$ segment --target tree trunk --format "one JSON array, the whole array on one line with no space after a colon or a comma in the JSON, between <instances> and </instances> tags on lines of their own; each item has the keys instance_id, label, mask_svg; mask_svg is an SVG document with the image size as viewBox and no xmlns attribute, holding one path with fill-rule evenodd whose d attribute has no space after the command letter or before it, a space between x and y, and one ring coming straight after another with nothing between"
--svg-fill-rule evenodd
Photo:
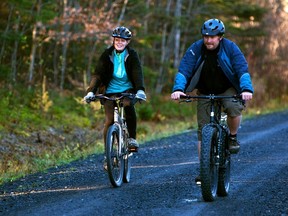
<instances>
[{"instance_id":1,"label":"tree trunk","mask_svg":"<svg viewBox=\"0 0 288 216\"><path fill-rule=\"evenodd\" d=\"M34 68L36 53L36 52L38 45L37 32L38 24L36 20L34 25L32 33L32 46L30 56L29 74L28 81L28 88L30 91L31 87L33 78ZM36 17L38 17L41 11L41 8L42 0L37 0L36 7L37 10Z\"/></svg>"},{"instance_id":2,"label":"tree trunk","mask_svg":"<svg viewBox=\"0 0 288 216\"><path fill-rule=\"evenodd\" d=\"M175 12L176 23L175 32L175 40L174 57L174 68L177 68L179 65L180 59L179 54L180 50L180 46L181 28L181 21L180 23L181 14L182 0L177 0L177 2Z\"/></svg>"},{"instance_id":3,"label":"tree trunk","mask_svg":"<svg viewBox=\"0 0 288 216\"><path fill-rule=\"evenodd\" d=\"M36 37L37 31L37 27L35 23L32 34L32 41L33 41L30 55L30 59L29 72L28 83L28 87L29 91L31 89L33 77L34 69L35 58L37 46Z\"/></svg>"},{"instance_id":4,"label":"tree trunk","mask_svg":"<svg viewBox=\"0 0 288 216\"><path fill-rule=\"evenodd\" d=\"M64 88L65 77L66 65L67 51L70 39L70 36L69 31L71 26L70 25L67 19L68 19L69 15L68 4L67 6L68 2L67 0L64 0L64 8L63 17L66 22L64 25L63 29L64 33L63 43L62 52L62 59L61 72L60 85L60 89L63 90Z\"/></svg>"},{"instance_id":5,"label":"tree trunk","mask_svg":"<svg viewBox=\"0 0 288 216\"><path fill-rule=\"evenodd\" d=\"M167 57L167 49L169 49L169 47L167 45L167 30L168 22L164 23L162 35L161 48L161 58L160 62L161 64L159 70L156 86L155 92L156 94L160 94L162 92L164 80L165 80L165 72L164 65ZM170 0L167 2L166 11L166 15L168 16L170 12L171 2L171 0Z\"/></svg>"},{"instance_id":6,"label":"tree trunk","mask_svg":"<svg viewBox=\"0 0 288 216\"><path fill-rule=\"evenodd\" d=\"M58 73L59 75L58 61L59 57L58 52L59 45L58 47L58 42L57 42L58 40L56 39L54 48L53 57L53 67L54 71L53 69L54 85L55 87L58 86Z\"/></svg>"},{"instance_id":7,"label":"tree trunk","mask_svg":"<svg viewBox=\"0 0 288 216\"><path fill-rule=\"evenodd\" d=\"M10 27L10 25L12 14L14 8L13 4L10 8L8 18L6 27L4 33L3 31L3 36L4 36L2 40L3 44L2 42L2 45L0 53L0 65L4 54L4 52L6 43L6 39L5 39L7 34Z\"/></svg>"},{"instance_id":8,"label":"tree trunk","mask_svg":"<svg viewBox=\"0 0 288 216\"><path fill-rule=\"evenodd\" d=\"M69 43L69 41L68 37L67 37L63 45L62 50L62 61L61 70L61 74L60 89L63 90L64 88L65 77L66 65L67 51Z\"/></svg>"},{"instance_id":9,"label":"tree trunk","mask_svg":"<svg viewBox=\"0 0 288 216\"><path fill-rule=\"evenodd\" d=\"M181 32L189 32L189 28L191 28L191 24L190 23L194 21L194 16L193 9L197 7L198 0L190 0L189 3L187 10L185 10L185 13L186 17L190 17L190 19L186 21L186 25L182 28L183 31ZM188 47L190 45L187 45L189 39L189 35L185 34L182 38L182 45L180 50L179 51L179 55L182 56ZM192 44L192 41L191 42Z\"/></svg>"},{"instance_id":10,"label":"tree trunk","mask_svg":"<svg viewBox=\"0 0 288 216\"><path fill-rule=\"evenodd\" d=\"M128 0L124 0L124 3L122 8L121 13L118 20L117 25L120 25L121 21L123 20L126 9L128 2Z\"/></svg>"},{"instance_id":11,"label":"tree trunk","mask_svg":"<svg viewBox=\"0 0 288 216\"><path fill-rule=\"evenodd\" d=\"M92 51L91 49L88 59L87 72L85 72L84 86L85 90L88 85L87 80L91 80L91 73L94 73L91 71L93 59L96 49L97 45L96 41L98 40L96 39L97 40L93 43Z\"/></svg>"},{"instance_id":12,"label":"tree trunk","mask_svg":"<svg viewBox=\"0 0 288 216\"><path fill-rule=\"evenodd\" d=\"M12 80L15 84L16 83L17 71L17 55L18 51L19 39L16 39L14 43L14 47L11 59L11 66L12 70L11 71L12 76ZM18 35L19 33L19 27L20 19L20 15L19 15L16 22L15 29L15 34Z\"/></svg>"}]
</instances>

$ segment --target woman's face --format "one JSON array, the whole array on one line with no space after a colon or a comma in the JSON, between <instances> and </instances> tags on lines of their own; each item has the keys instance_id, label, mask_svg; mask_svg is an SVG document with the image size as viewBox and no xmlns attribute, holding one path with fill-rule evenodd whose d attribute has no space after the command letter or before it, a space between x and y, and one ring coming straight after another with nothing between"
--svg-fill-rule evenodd
<instances>
[{"instance_id":1,"label":"woman's face","mask_svg":"<svg viewBox=\"0 0 288 216\"><path fill-rule=\"evenodd\" d=\"M130 40L126 40L122 38L119 38L115 37L114 40L114 48L118 51L123 51L128 44L129 44Z\"/></svg>"},{"instance_id":2,"label":"woman's face","mask_svg":"<svg viewBox=\"0 0 288 216\"><path fill-rule=\"evenodd\" d=\"M204 44L208 50L213 50L217 48L219 44L222 39L222 37L220 36L207 36L205 35L203 36Z\"/></svg>"}]
</instances>

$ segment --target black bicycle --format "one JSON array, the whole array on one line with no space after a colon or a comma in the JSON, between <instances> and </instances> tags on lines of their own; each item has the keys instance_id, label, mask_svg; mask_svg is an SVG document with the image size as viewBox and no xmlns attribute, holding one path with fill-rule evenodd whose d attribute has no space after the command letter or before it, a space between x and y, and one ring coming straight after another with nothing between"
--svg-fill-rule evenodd
<instances>
[{"instance_id":1,"label":"black bicycle","mask_svg":"<svg viewBox=\"0 0 288 216\"><path fill-rule=\"evenodd\" d=\"M204 99L210 101L210 122L202 127L202 135L200 155L200 170L201 186L202 196L205 201L212 201L215 199L216 195L221 196L227 196L229 191L230 185L230 178L231 156L229 150L228 144L229 134L229 130L226 122L227 120L227 114L221 111L221 105L220 101L224 99L231 99L235 102L242 100L239 95L229 96L218 96L211 94L212 95L191 96L187 95L185 96L181 96L183 102L192 102L194 99L199 100Z\"/></svg>"},{"instance_id":2,"label":"black bicycle","mask_svg":"<svg viewBox=\"0 0 288 216\"><path fill-rule=\"evenodd\" d=\"M113 101L115 105L114 110L114 122L108 129L106 136L105 150L105 154L107 162L107 170L110 182L115 187L120 187L124 181L126 183L130 182L132 157L133 153L137 150L135 149L128 148L128 141L129 135L124 114L124 109L123 102L124 98L128 98L134 104L141 99L136 99L135 94L129 93L121 93L116 96L108 97L102 94L93 96L89 101L102 100L108 100Z\"/></svg>"}]
</instances>

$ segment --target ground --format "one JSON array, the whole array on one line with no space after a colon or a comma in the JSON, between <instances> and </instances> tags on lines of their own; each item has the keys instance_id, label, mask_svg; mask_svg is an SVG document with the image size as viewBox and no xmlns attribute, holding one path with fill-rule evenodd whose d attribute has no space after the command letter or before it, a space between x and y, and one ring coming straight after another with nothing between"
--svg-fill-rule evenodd
<instances>
[{"instance_id":1,"label":"ground","mask_svg":"<svg viewBox=\"0 0 288 216\"><path fill-rule=\"evenodd\" d=\"M195 131L186 131L181 134L141 144L139 153L135 154L133 160L131 182L123 184L120 188L113 188L110 183L106 172L103 171L102 164L103 155L92 155L84 160L80 160L64 166L51 168L45 172L27 176L14 182L0 186L0 215L65 215L69 216L84 215L158 215L172 216L183 215L270 215L288 216L288 198L287 194L288 172L288 111L271 114L259 116L243 122L239 131L239 139L241 143L240 153L232 156L231 179L231 185L228 197L218 197L212 202L204 202L201 195L201 188L194 183L194 179L199 172L199 165L196 146L197 140Z\"/></svg>"}]
</instances>

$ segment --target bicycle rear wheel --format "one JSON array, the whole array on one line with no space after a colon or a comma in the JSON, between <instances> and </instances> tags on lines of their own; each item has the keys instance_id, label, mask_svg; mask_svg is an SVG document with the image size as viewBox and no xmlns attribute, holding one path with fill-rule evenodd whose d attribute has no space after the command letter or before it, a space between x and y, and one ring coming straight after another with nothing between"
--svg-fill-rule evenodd
<instances>
[{"instance_id":1,"label":"bicycle rear wheel","mask_svg":"<svg viewBox=\"0 0 288 216\"><path fill-rule=\"evenodd\" d=\"M227 196L230 186L230 177L231 161L231 157L230 153L228 149L228 144L227 135L224 131L222 139L224 143L223 144L221 147L220 155L221 161L221 163L219 169L219 173L218 186L217 195L220 196Z\"/></svg>"},{"instance_id":2,"label":"bicycle rear wheel","mask_svg":"<svg viewBox=\"0 0 288 216\"><path fill-rule=\"evenodd\" d=\"M114 187L118 187L122 185L124 169L124 163L123 156L121 155L119 150L120 144L119 136L120 132L120 128L116 125L115 124L111 126L110 126L107 133L106 144L106 149L107 169L109 179L111 183Z\"/></svg>"},{"instance_id":3,"label":"bicycle rear wheel","mask_svg":"<svg viewBox=\"0 0 288 216\"><path fill-rule=\"evenodd\" d=\"M201 186L202 196L205 201L213 201L216 195L218 184L219 163L217 160L216 151L217 153L217 144L218 132L216 128L210 125L203 126L202 133L201 153L200 158L200 168Z\"/></svg>"}]
</instances>

